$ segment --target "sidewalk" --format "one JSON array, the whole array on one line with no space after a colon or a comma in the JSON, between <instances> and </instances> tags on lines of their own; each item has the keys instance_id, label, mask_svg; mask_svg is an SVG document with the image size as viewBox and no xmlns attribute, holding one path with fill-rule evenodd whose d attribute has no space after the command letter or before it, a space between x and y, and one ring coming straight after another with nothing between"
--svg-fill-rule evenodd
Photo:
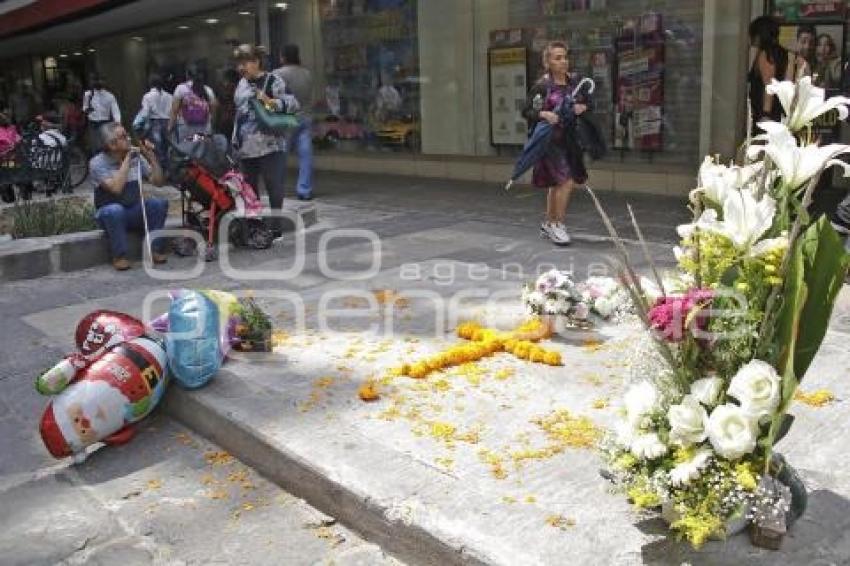
<instances>
[{"instance_id":1,"label":"sidewalk","mask_svg":"<svg viewBox=\"0 0 850 566\"><path fill-rule=\"evenodd\" d=\"M523 189L507 194L483 184L416 180L394 177L319 174L317 185L318 224L305 231L303 241L289 237L269 251L237 254L233 265L250 271L235 279L212 263L190 282L152 280L140 270L117 274L105 268L41 278L37 284L3 284L0 313L16 327L0 366L0 428L11 433L0 447L17 457L0 463L0 475L22 473L50 465L34 431L45 400L32 391L32 377L70 347L72 330L80 316L96 308L112 308L139 315L146 295L178 286L252 291L285 334L273 357L231 360L207 388L189 393L172 387L164 409L286 489L407 562L418 564L778 564L843 563L850 555L850 473L845 455L850 357L843 345L850 336L850 297L843 295L825 344L802 388L829 388L839 401L820 409L796 404L797 423L781 448L805 479L810 491L810 509L776 554L753 549L745 537L708 545L699 553L663 537L663 526L635 515L598 475L599 459L581 433L607 427L613 420L634 345L634 329L613 327L556 337L544 345L563 354L563 368L532 364L501 354L456 371L422 380L388 379L379 401L367 404L357 397L357 388L369 378L382 379L388 369L459 342L453 333L457 320L492 318L494 324L508 329L522 319L519 286L546 265L571 266L579 279L604 269L615 253L586 195L577 194L567 220L577 238L571 248L556 248L537 237L543 193ZM603 193L605 204L624 237L633 237L624 203L631 202L655 257L669 266L676 224L686 219L680 200ZM376 269L367 279L342 281L328 275L328 267L340 271ZM169 260L167 271L189 270L193 259ZM648 269L637 244L627 246L640 270ZM304 259L296 277L271 280ZM367 229L379 236L380 249L365 238Z\"/></svg>"}]
</instances>

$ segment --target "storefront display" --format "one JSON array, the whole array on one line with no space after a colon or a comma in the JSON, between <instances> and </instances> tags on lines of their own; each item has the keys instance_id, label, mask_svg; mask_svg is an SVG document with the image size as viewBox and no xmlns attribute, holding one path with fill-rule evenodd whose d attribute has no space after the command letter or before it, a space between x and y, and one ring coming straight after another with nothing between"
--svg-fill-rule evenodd
<instances>
[{"instance_id":1,"label":"storefront display","mask_svg":"<svg viewBox=\"0 0 850 566\"><path fill-rule=\"evenodd\" d=\"M321 98L317 110L319 127L313 135L333 145L337 139L320 130L323 124L334 123L358 124L358 128L346 128L349 133L357 131L360 143L372 145L417 148L419 144L419 74L416 0L321 0L319 9L324 66L325 97Z\"/></svg>"},{"instance_id":2,"label":"storefront display","mask_svg":"<svg viewBox=\"0 0 850 566\"><path fill-rule=\"evenodd\" d=\"M693 161L698 151L700 120L698 109L701 92L700 77L692 71L701 65L703 14L702 2L688 1L673 3L654 0L638 4L627 0L583 1L511 0L510 26L529 30L525 44L529 49L529 80L532 84L542 74L541 53L547 42L558 40L568 43L570 69L575 75L592 77L597 87L594 93L592 112L609 148L619 150L609 155L621 161L643 161L659 159L672 163Z\"/></svg>"}]
</instances>

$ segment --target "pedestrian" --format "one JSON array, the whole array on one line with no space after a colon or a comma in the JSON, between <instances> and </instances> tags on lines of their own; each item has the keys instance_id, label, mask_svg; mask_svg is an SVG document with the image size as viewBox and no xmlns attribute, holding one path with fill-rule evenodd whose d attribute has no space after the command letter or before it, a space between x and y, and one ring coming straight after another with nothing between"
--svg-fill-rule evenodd
<instances>
[{"instance_id":1,"label":"pedestrian","mask_svg":"<svg viewBox=\"0 0 850 566\"><path fill-rule=\"evenodd\" d=\"M283 79L286 86L295 97L300 108L297 113L298 125L289 138L289 145L297 155L299 166L299 174L296 189L297 198L305 202L313 199L312 175L313 165L312 130L313 84L311 71L301 64L299 49L297 45L289 44L284 47L282 57L282 66L274 71L276 75Z\"/></svg>"},{"instance_id":2,"label":"pedestrian","mask_svg":"<svg viewBox=\"0 0 850 566\"><path fill-rule=\"evenodd\" d=\"M569 70L568 48L566 42L552 41L547 44L542 53L544 73L540 80L531 88L523 115L529 122L530 132L540 120L545 120L554 126L546 155L534 166L532 180L533 186L548 189L545 219L540 227L541 237L547 238L557 245L569 245L571 240L565 225L566 212L575 186L584 184L587 180L587 172L583 159L583 153L578 142L575 121L562 124L556 111L564 99L571 96L579 81L578 77ZM577 116L588 109L587 99L574 103L573 110Z\"/></svg>"},{"instance_id":3,"label":"pedestrian","mask_svg":"<svg viewBox=\"0 0 850 566\"><path fill-rule=\"evenodd\" d=\"M104 125L115 122L121 123L121 112L116 97L108 90L102 77L94 74L91 78L91 89L84 92L83 99L83 111L87 118L89 135L89 148L92 155L100 152L103 146L103 142L100 136Z\"/></svg>"},{"instance_id":4,"label":"pedestrian","mask_svg":"<svg viewBox=\"0 0 850 566\"><path fill-rule=\"evenodd\" d=\"M39 104L34 91L31 80L27 79L21 79L16 84L15 90L12 93L9 100L12 122L20 128L23 129L32 121L39 111Z\"/></svg>"},{"instance_id":5,"label":"pedestrian","mask_svg":"<svg viewBox=\"0 0 850 566\"><path fill-rule=\"evenodd\" d=\"M235 110L234 96L237 85L240 79L239 73L234 69L227 69L224 73L221 87L219 91L219 104L217 114L217 123L216 132L229 135L233 130L236 108Z\"/></svg>"},{"instance_id":6,"label":"pedestrian","mask_svg":"<svg viewBox=\"0 0 850 566\"><path fill-rule=\"evenodd\" d=\"M796 57L790 57L788 51L779 44L779 23L771 16L760 16L751 22L749 28L750 44L756 51L748 76L748 95L752 118L751 133L755 135L761 133L757 126L758 122L765 120L780 122L782 115L782 108L778 99L766 91L766 86L774 80L794 80L797 66Z\"/></svg>"},{"instance_id":7,"label":"pedestrian","mask_svg":"<svg viewBox=\"0 0 850 566\"><path fill-rule=\"evenodd\" d=\"M169 124L168 128L169 132L176 130L177 140L182 141L190 139L199 134L206 135L212 134L212 124L213 116L217 107L217 102L213 90L206 83L206 74L202 69L194 65L190 65L186 74L187 80L177 86L174 92Z\"/></svg>"},{"instance_id":8,"label":"pedestrian","mask_svg":"<svg viewBox=\"0 0 850 566\"><path fill-rule=\"evenodd\" d=\"M165 239L156 237L155 232L163 228L167 215L168 201L160 198L149 198L142 200L141 190L143 179L147 177L154 186L163 186L164 177L152 144L146 141L138 148L131 147L129 137L123 126L117 122L111 122L102 126L101 138L103 142L103 150L90 160L89 169L94 188L95 219L105 231L109 241L113 267L121 272L129 268L127 234L128 230L140 231L149 230L151 234L152 260L157 264L166 262ZM143 224L146 215L147 227ZM143 203L145 208L144 216L142 210Z\"/></svg>"},{"instance_id":9,"label":"pedestrian","mask_svg":"<svg viewBox=\"0 0 850 566\"><path fill-rule=\"evenodd\" d=\"M286 84L279 76L263 70L262 65L266 50L261 46L243 44L235 49L234 54L241 77L235 93L236 116L232 139L233 146L241 162L241 167L246 179L259 194L258 180L262 177L272 211L279 213L282 209L284 197L284 182L286 162L286 141L284 137L262 132L251 104L251 99L259 99L266 107L275 111L294 112L298 110L298 102L292 94L287 93ZM280 219L275 217L268 225L277 238L282 234Z\"/></svg>"},{"instance_id":10,"label":"pedestrian","mask_svg":"<svg viewBox=\"0 0 850 566\"><path fill-rule=\"evenodd\" d=\"M147 122L147 137L153 143L158 161L165 171L168 167L168 145L167 141L168 129L173 101L173 96L165 90L162 78L158 75L152 75L149 82L150 90L143 95L140 114Z\"/></svg>"}]
</instances>

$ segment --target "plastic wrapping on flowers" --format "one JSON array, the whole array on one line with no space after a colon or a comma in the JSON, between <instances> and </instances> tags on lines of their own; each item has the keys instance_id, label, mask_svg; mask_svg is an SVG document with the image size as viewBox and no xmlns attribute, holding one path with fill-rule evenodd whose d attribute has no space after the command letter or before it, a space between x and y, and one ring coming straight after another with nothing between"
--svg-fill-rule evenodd
<instances>
[{"instance_id":1,"label":"plastic wrapping on flowers","mask_svg":"<svg viewBox=\"0 0 850 566\"><path fill-rule=\"evenodd\" d=\"M819 147L807 134L810 122L826 111L837 111L845 119L850 98L828 98L805 77L796 84L775 82L767 88L777 95L788 116L783 123L759 123L765 134L752 140L745 163L724 165L708 157L698 172L699 187L690 195L694 221L677 229L682 241L675 251L680 281L691 282L686 289L660 297L647 297L643 285L623 280L633 295L646 297L642 313L649 339L622 403L621 420L600 445L608 465L608 475L635 506L659 510L663 507L672 530L698 547L710 538L723 538L736 518L751 522L754 543L762 544L764 528L780 534L804 511L805 490L774 446L791 429L792 418L787 413L796 391L823 339L849 261L840 239L826 219L814 221L805 213L820 175L831 166L847 167L835 157L850 153L850 146L835 144Z\"/></svg>"}]
</instances>

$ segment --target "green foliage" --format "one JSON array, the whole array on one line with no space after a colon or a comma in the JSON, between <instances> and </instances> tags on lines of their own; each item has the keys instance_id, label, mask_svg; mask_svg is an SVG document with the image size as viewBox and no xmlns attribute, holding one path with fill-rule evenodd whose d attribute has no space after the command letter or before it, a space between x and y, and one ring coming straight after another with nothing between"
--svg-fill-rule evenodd
<instances>
[{"instance_id":1,"label":"green foliage","mask_svg":"<svg viewBox=\"0 0 850 566\"><path fill-rule=\"evenodd\" d=\"M70 199L36 202L28 202L18 203L9 209L13 220L12 235L15 239L34 237L40 237L94 230L98 228L94 218L95 211L92 205L88 203L83 203Z\"/></svg>"},{"instance_id":2,"label":"green foliage","mask_svg":"<svg viewBox=\"0 0 850 566\"><path fill-rule=\"evenodd\" d=\"M806 288L806 295L800 319L804 326L796 339L794 358L794 372L798 379L802 379L819 348L826 333L836 297L842 287L850 262L850 257L845 253L842 241L826 218L823 217L805 232L801 240L804 280Z\"/></svg>"}]
</instances>

